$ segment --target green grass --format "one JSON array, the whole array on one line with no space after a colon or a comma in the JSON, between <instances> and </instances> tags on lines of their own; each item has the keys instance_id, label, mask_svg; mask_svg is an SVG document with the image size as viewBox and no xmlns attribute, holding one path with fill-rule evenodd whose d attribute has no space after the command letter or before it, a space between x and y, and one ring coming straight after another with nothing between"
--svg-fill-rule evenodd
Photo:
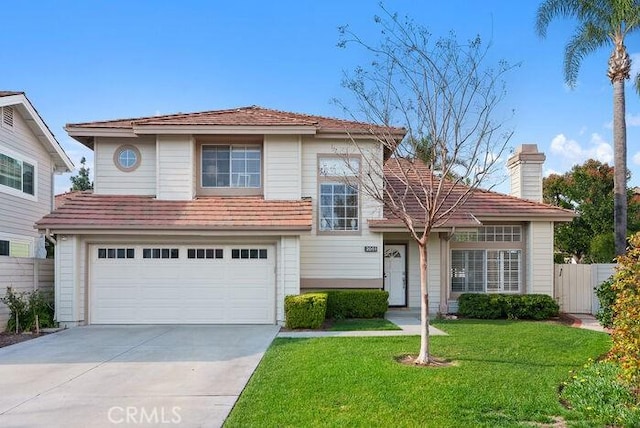
<instances>
[{"instance_id":1,"label":"green grass","mask_svg":"<svg viewBox=\"0 0 640 428\"><path fill-rule=\"evenodd\" d=\"M335 320L328 330L331 331L344 331L367 330L371 331L386 330L402 330L397 325L383 318L375 318L371 319L349 319Z\"/></svg>"},{"instance_id":2,"label":"green grass","mask_svg":"<svg viewBox=\"0 0 640 428\"><path fill-rule=\"evenodd\" d=\"M590 358L598 357L610 347L610 340L606 334L572 328L556 324L538 322L457 320L434 322L436 326L448 332L449 336L431 337L432 354L456 361L456 366L444 368L426 368L401 365L393 359L398 355L418 352L419 338L414 336L354 338L278 339L274 341L226 422L227 427L285 426L294 427L324 426L465 427L524 427L528 421L549 422L554 415L576 420L581 416L562 407L558 399L558 386L570 377L570 371L579 368Z\"/></svg>"},{"instance_id":3,"label":"green grass","mask_svg":"<svg viewBox=\"0 0 640 428\"><path fill-rule=\"evenodd\" d=\"M594 363L590 360L568 380L565 384L560 397L570 406L584 415L587 421L597 423L601 426L640 427L640 403L639 398L634 396L629 389L621 384L617 377L620 371L619 366L611 362L601 361Z\"/></svg>"}]
</instances>

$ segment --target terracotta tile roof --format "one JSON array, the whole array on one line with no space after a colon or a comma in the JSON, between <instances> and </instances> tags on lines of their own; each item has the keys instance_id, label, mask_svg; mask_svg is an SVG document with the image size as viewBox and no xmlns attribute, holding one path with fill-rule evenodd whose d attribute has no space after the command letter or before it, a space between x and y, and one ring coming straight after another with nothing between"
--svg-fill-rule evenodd
<instances>
[{"instance_id":1,"label":"terracotta tile roof","mask_svg":"<svg viewBox=\"0 0 640 428\"><path fill-rule=\"evenodd\" d=\"M186 201L176 201L158 200L152 197L97 195L85 192L76 192L67 197L61 206L37 222L36 226L41 229L137 229L186 230L289 230L302 231L311 229L312 217L311 199L288 201L265 200L260 197L204 197Z\"/></svg>"},{"instance_id":2,"label":"terracotta tile roof","mask_svg":"<svg viewBox=\"0 0 640 428\"><path fill-rule=\"evenodd\" d=\"M320 131L336 131L367 132L384 130L395 135L404 135L406 131L402 128L386 128L366 123L326 117L287 112L255 106L191 113L182 113L166 115L91 122L67 124L66 128L130 128L146 126L257 126L261 127L278 126L304 126L313 127Z\"/></svg>"},{"instance_id":3,"label":"terracotta tile roof","mask_svg":"<svg viewBox=\"0 0 640 428\"><path fill-rule=\"evenodd\" d=\"M0 97L12 96L17 95L25 95L25 93L24 92L12 91L0 91Z\"/></svg>"},{"instance_id":4,"label":"terracotta tile roof","mask_svg":"<svg viewBox=\"0 0 640 428\"><path fill-rule=\"evenodd\" d=\"M54 195L54 209L58 209L59 208L65 203L76 196L80 193L83 193L90 194L94 191L90 190L84 191L76 191L72 190L64 193Z\"/></svg>"},{"instance_id":5,"label":"terracotta tile roof","mask_svg":"<svg viewBox=\"0 0 640 428\"><path fill-rule=\"evenodd\" d=\"M549 219L553 221L569 221L576 216L575 212L546 204L527 200L495 192L479 189L475 189L453 213L439 222L435 227L470 227L477 226L487 221L500 221L507 218L517 221L527 221L535 219ZM398 194L402 194L408 187L405 183L411 183L411 188L416 189L415 193L409 191L409 195L420 194L419 183L430 183L435 190L441 180L432 175L430 171L424 163L418 162L408 165L407 161L391 158L385 165L385 174L388 184L393 187ZM454 186L452 182L444 180L443 185L444 189L451 189L450 196L441 201L440 213L450 208L453 204L468 188L461 185ZM373 228L397 227L402 225L401 220L389 209L385 206L384 213L384 219L372 219L367 222ZM416 196L407 196L404 200L409 214L416 223L421 223L424 218L424 210Z\"/></svg>"}]
</instances>

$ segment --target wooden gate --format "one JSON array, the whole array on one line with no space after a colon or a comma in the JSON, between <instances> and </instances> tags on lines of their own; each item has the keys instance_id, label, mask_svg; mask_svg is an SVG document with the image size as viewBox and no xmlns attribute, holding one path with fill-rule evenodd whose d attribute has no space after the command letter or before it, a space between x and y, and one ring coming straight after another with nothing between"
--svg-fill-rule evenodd
<instances>
[{"instance_id":1,"label":"wooden gate","mask_svg":"<svg viewBox=\"0 0 640 428\"><path fill-rule=\"evenodd\" d=\"M588 313L595 314L599 307L599 302L595 294L595 288L613 274L616 264L555 264L555 271L554 296L559 305L562 312L571 313Z\"/></svg>"}]
</instances>

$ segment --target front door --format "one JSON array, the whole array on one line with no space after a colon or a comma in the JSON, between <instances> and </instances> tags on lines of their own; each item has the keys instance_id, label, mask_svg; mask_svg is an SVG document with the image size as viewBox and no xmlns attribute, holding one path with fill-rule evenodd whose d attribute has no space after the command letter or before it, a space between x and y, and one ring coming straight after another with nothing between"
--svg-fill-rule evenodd
<instances>
[{"instance_id":1,"label":"front door","mask_svg":"<svg viewBox=\"0 0 640 428\"><path fill-rule=\"evenodd\" d=\"M384 289L389 292L389 306L406 306L406 249L405 245L384 245Z\"/></svg>"}]
</instances>

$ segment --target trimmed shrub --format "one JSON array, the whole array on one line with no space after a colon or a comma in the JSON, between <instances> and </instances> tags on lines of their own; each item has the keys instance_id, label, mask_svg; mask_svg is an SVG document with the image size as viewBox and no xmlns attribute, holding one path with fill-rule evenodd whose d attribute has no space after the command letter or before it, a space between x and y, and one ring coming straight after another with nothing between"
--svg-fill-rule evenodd
<instances>
[{"instance_id":1,"label":"trimmed shrub","mask_svg":"<svg viewBox=\"0 0 640 428\"><path fill-rule=\"evenodd\" d=\"M616 297L616 291L612 288L613 280L613 276L596 287L596 294L600 303L600 308L595 316L604 327L611 328L613 327L613 307Z\"/></svg>"},{"instance_id":2,"label":"trimmed shrub","mask_svg":"<svg viewBox=\"0 0 640 428\"><path fill-rule=\"evenodd\" d=\"M360 289L358 290L324 290L327 296L327 308L326 317L333 319L356 318L383 318L388 308L388 300L389 294L387 291L370 289Z\"/></svg>"},{"instance_id":3,"label":"trimmed shrub","mask_svg":"<svg viewBox=\"0 0 640 428\"><path fill-rule=\"evenodd\" d=\"M285 305L286 327L291 329L302 328L308 328L315 329L321 326L325 318L327 306L327 295L324 293L311 293L300 295L290 295L285 297Z\"/></svg>"},{"instance_id":4,"label":"trimmed shrub","mask_svg":"<svg viewBox=\"0 0 640 428\"><path fill-rule=\"evenodd\" d=\"M464 293L458 299L458 314L463 317L485 319L525 319L542 320L551 318L557 316L559 312L559 306L550 296L539 294L520 295L502 294L486 294Z\"/></svg>"}]
</instances>

